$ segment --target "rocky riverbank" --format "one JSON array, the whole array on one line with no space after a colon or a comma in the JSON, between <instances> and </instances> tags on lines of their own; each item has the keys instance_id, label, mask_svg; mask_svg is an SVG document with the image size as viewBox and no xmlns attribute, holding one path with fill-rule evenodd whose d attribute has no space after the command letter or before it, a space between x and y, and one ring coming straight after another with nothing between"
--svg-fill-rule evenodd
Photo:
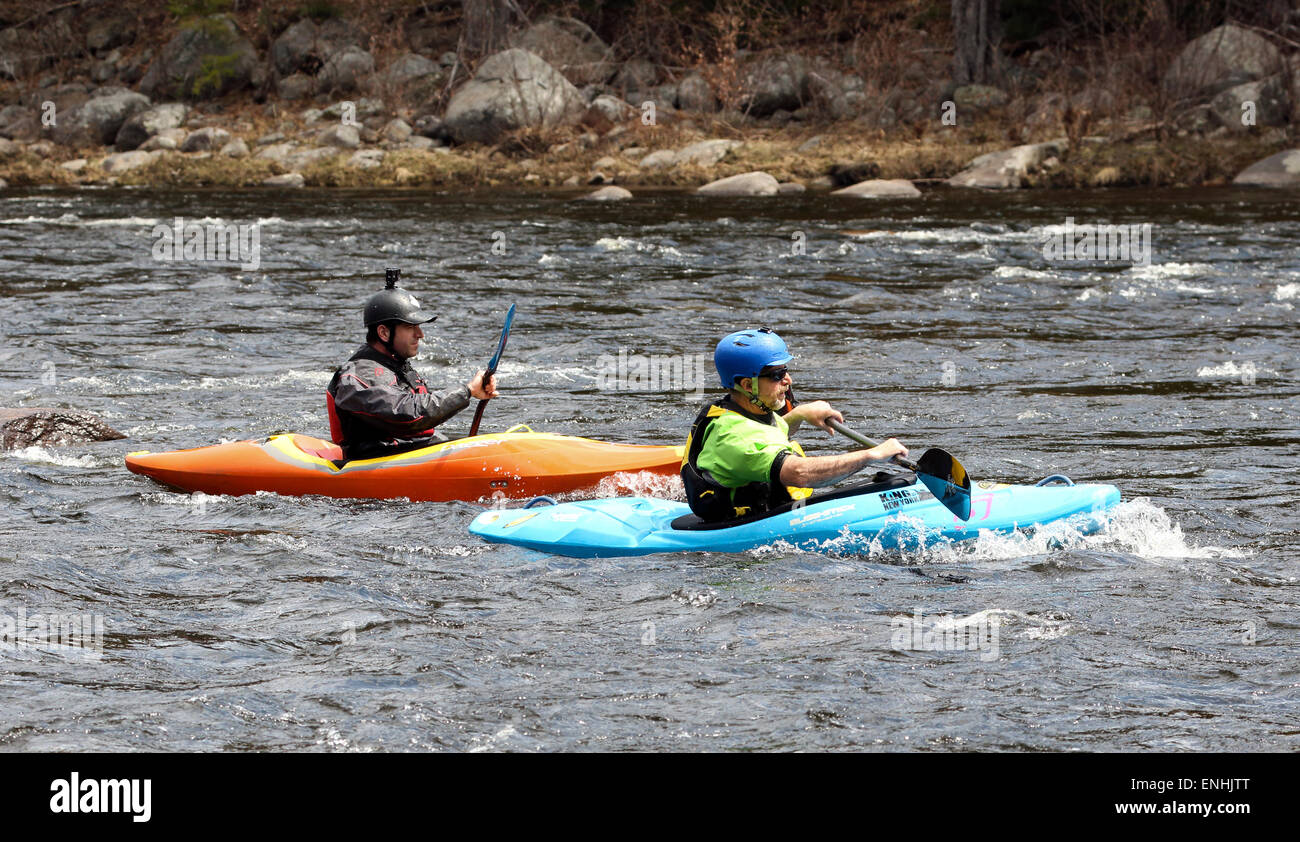
<instances>
[{"instance_id":1,"label":"rocky riverbank","mask_svg":"<svg viewBox=\"0 0 1300 842\"><path fill-rule=\"evenodd\" d=\"M1159 112L1143 102L1119 110L1113 94L1097 86L1013 96L998 88L944 85L948 54L919 51L900 72L913 81L911 95L823 57L784 52L739 55L734 67L660 68L640 58L617 62L615 52L578 20L544 17L512 37L512 47L484 58L470 77L455 53L409 38L416 49L367 50L374 39L346 20L296 20L259 47L231 16L219 15L171 22L173 32L154 47L124 19L108 18L80 31L74 19L56 16L43 25L85 45L81 56L52 74L39 47L50 35L0 31L6 57L0 67L0 187L100 185L293 188L312 187L499 188L674 187L728 195L773 195L807 189L842 190L845 197L889 198L916 195L914 184L984 189L1217 184L1300 185L1292 112L1300 112L1299 55L1287 55L1266 36L1234 25L1220 26L1186 45L1164 71ZM595 199L626 198L626 190L603 190Z\"/></svg>"}]
</instances>

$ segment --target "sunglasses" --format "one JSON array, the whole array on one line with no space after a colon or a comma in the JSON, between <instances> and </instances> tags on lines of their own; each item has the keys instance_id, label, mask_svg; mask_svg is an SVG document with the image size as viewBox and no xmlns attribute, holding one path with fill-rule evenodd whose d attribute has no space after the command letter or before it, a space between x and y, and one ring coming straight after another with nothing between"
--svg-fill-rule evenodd
<instances>
[{"instance_id":1,"label":"sunglasses","mask_svg":"<svg viewBox=\"0 0 1300 842\"><path fill-rule=\"evenodd\" d=\"M775 382L781 382L787 376L788 370L787 366L774 369L761 371L758 376L769 379Z\"/></svg>"}]
</instances>

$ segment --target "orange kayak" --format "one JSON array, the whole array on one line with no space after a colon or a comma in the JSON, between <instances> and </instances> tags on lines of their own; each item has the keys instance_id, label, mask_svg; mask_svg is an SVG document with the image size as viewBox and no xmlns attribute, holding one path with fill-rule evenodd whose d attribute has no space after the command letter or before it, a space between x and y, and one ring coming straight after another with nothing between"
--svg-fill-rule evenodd
<instances>
[{"instance_id":1,"label":"orange kayak","mask_svg":"<svg viewBox=\"0 0 1300 842\"><path fill-rule=\"evenodd\" d=\"M143 451L126 454L126 465L131 471L186 491L213 494L242 495L265 491L288 495L323 495L340 498L407 498L414 501L436 501L520 498L593 489L607 476L613 481L602 488L601 493L634 490L645 481L644 473L663 476L677 475L683 455L683 447L621 444L564 435L510 431L455 440L400 454L336 464L343 457L337 444L301 434L278 434L265 438L162 453Z\"/></svg>"}]
</instances>

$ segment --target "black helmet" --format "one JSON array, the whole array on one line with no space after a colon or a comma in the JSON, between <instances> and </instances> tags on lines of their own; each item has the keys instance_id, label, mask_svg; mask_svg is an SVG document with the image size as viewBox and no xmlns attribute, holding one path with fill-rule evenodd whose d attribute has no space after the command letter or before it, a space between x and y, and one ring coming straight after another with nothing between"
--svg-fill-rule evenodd
<instances>
[{"instance_id":1,"label":"black helmet","mask_svg":"<svg viewBox=\"0 0 1300 842\"><path fill-rule=\"evenodd\" d=\"M421 324L434 321L437 316L422 309L417 299L409 292L396 285L400 277L400 270L389 267L386 271L386 282L385 289L371 296L365 304L364 313L365 326L369 327L391 321L397 321L409 324Z\"/></svg>"}]
</instances>

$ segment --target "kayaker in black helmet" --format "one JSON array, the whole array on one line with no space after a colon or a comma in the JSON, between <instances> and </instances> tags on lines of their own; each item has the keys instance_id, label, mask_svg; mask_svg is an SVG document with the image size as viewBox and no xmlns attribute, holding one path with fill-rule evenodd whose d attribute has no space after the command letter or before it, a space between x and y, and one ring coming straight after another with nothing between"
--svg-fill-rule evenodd
<instances>
[{"instance_id":1,"label":"kayaker in black helmet","mask_svg":"<svg viewBox=\"0 0 1300 842\"><path fill-rule=\"evenodd\" d=\"M808 457L788 436L805 420L832 433L826 423L829 418L843 423L843 416L822 400L791 407L786 398L791 382L786 365L794 359L783 340L769 328L733 332L718 342L714 359L722 385L729 390L726 396L702 408L692 427L680 472L692 511L705 521L723 521L761 512L811 494L811 488L831 484L858 471L871 461L884 461L896 455L907 456L907 449L893 437L874 448L839 455Z\"/></svg>"},{"instance_id":2,"label":"kayaker in black helmet","mask_svg":"<svg viewBox=\"0 0 1300 842\"><path fill-rule=\"evenodd\" d=\"M434 392L408 362L417 355L424 334L421 325L434 321L437 315L423 310L413 294L397 286L400 270L388 268L385 289L371 296L365 306L366 343L336 372L326 391L332 439L342 447L345 460L370 458L404 451L447 440L433 429L469 405L471 398L486 400L497 396L495 375L483 388L484 371L480 370L466 384L451 392Z\"/></svg>"}]
</instances>

